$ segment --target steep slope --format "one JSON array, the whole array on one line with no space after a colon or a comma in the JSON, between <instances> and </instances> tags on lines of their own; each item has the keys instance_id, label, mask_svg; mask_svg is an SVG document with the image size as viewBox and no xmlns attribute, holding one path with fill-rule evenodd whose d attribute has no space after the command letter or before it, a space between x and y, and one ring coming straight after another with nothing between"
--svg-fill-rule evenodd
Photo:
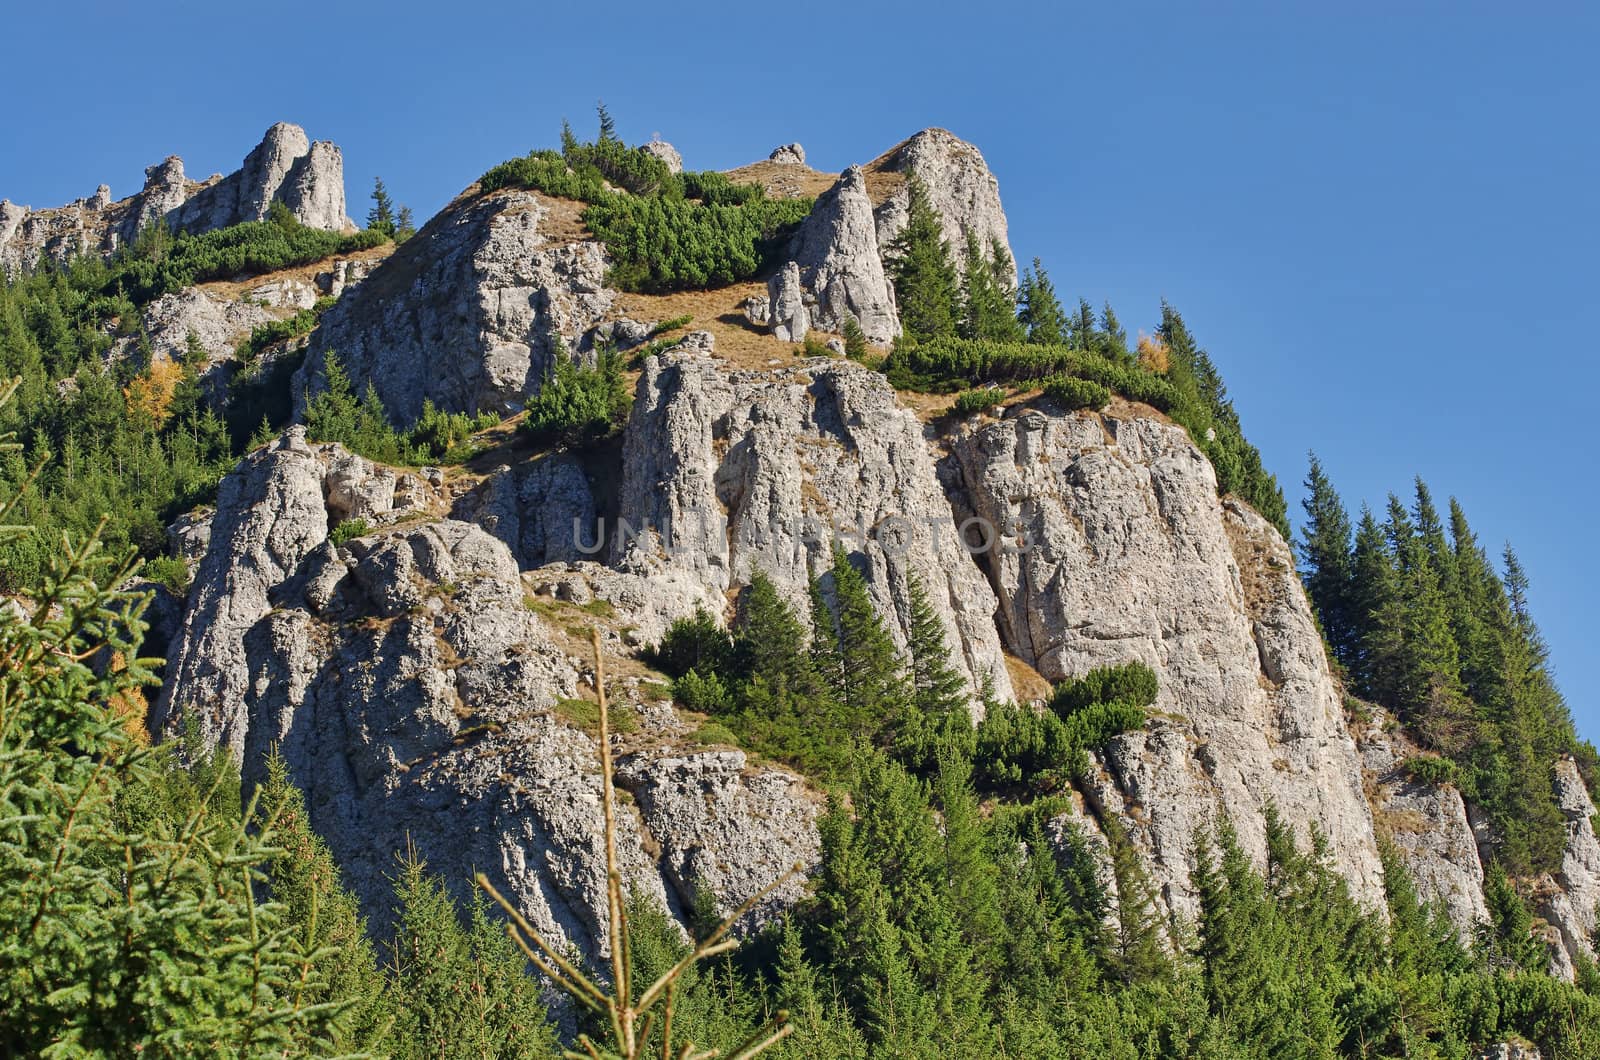
<instances>
[{"instance_id":1,"label":"steep slope","mask_svg":"<svg viewBox=\"0 0 1600 1060\"><path fill-rule=\"evenodd\" d=\"M1249 853L1265 858L1263 808L1271 802L1305 839L1313 826L1329 838L1334 862L1361 900L1381 906L1380 872L1371 817L1361 791L1359 759L1287 546L1264 521L1244 507L1218 500L1213 469L1182 429L1131 407L1102 415L1027 411L998 423L964 426L952 440L946 480L959 498L957 517L975 516L1021 540L1016 550L992 550L980 555L1000 602L1000 620L1008 648L1053 681L1082 675L1094 667L1137 661L1153 667L1161 681L1156 715L1145 731L1118 736L1100 755L1101 769L1085 793L1098 813L1117 813L1148 855L1169 907L1187 914L1196 912L1189 888L1190 850L1198 829L1227 813Z\"/></svg>"},{"instance_id":2,"label":"steep slope","mask_svg":"<svg viewBox=\"0 0 1600 1060\"><path fill-rule=\"evenodd\" d=\"M576 236L575 204L550 200L529 192L511 191L483 197L462 196L431 221L322 318L294 390L297 403L322 386L324 356L335 352L360 394L370 383L396 421L411 423L420 414L424 399L447 411L517 411L542 378L553 356L575 353L582 337L604 318L615 295L604 286L607 261L602 244Z\"/></svg>"},{"instance_id":3,"label":"steep slope","mask_svg":"<svg viewBox=\"0 0 1600 1060\"><path fill-rule=\"evenodd\" d=\"M620 519L647 536L626 544L617 558L626 569L682 571L718 595L744 585L757 570L770 575L797 605L805 598L808 575L826 569L833 539L866 556L874 598L902 645L909 623L908 576L920 578L931 598L958 666L975 694L986 686L1000 699L1013 694L992 618L995 600L960 544L948 503L936 479L921 425L878 373L844 360L811 360L789 369L732 373L706 353L688 349L651 359L645 368L626 437Z\"/></svg>"},{"instance_id":4,"label":"steep slope","mask_svg":"<svg viewBox=\"0 0 1600 1060\"><path fill-rule=\"evenodd\" d=\"M596 806L598 750L583 724L564 720L591 693L595 674L564 623L596 623L596 614L547 600L537 613L509 550L478 527L432 515L439 499L431 489L329 446L309 446L298 429L247 459L225 484L156 723L170 733L192 723L206 740L230 751L252 781L273 749L283 756L313 818L368 908L385 924L395 853L412 848L457 884L473 867L487 872L548 937L598 953L606 948L603 841ZM704 887L728 910L791 866L815 860L817 800L793 774L749 763L742 752L700 748L669 706L649 700L635 668L620 662L609 688L621 728L639 730L621 743L620 780L639 808L623 812L622 854L630 888L685 917ZM336 547L329 526L354 514L391 527ZM625 650L617 632L602 621L611 653ZM774 895L775 906L795 900L798 883Z\"/></svg>"}]
</instances>

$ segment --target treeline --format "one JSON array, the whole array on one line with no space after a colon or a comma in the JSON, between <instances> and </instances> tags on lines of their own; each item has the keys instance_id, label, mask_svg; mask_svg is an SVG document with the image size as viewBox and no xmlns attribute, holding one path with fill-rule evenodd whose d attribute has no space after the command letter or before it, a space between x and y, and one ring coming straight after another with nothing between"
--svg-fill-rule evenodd
<instances>
[{"instance_id":1,"label":"treeline","mask_svg":"<svg viewBox=\"0 0 1600 1060\"><path fill-rule=\"evenodd\" d=\"M898 388L937 392L992 385L1037 386L1065 409L1102 407L1113 393L1152 405L1183 426L1215 468L1220 492L1239 496L1290 537L1286 503L1275 477L1264 468L1259 451L1249 443L1217 367L1188 330L1177 310L1163 301L1160 327L1134 350L1109 303L1098 315L1084 299L1069 315L1038 260L1013 290L1009 255L998 241L986 248L969 232L961 268L942 233L941 221L920 181L910 178L907 225L887 249L904 334L880 367ZM968 392L958 397L957 410L967 414L995 405L994 395Z\"/></svg>"},{"instance_id":2,"label":"treeline","mask_svg":"<svg viewBox=\"0 0 1600 1060\"><path fill-rule=\"evenodd\" d=\"M19 502L17 521L32 529L0 540L0 592L22 592L38 584L64 532L87 536L105 518L104 541L116 550L131 547L152 558L165 551L165 527L175 515L207 499L236 456L226 423L204 401L198 376L206 354L194 344L178 362L155 361L137 329L138 311L131 301L102 294L109 268L97 260L82 260L60 269L44 269L0 283L0 380L17 380L15 398L0 410L0 432L13 432L23 448L0 452L0 490L17 491L30 480L34 486ZM118 336L135 342L134 356L111 360L111 347ZM174 568L154 572L168 578L182 577Z\"/></svg>"},{"instance_id":3,"label":"treeline","mask_svg":"<svg viewBox=\"0 0 1600 1060\"><path fill-rule=\"evenodd\" d=\"M525 187L590 204L581 216L591 231L606 244L614 263L607 281L621 289L650 292L723 286L750 279L778 262L775 257L813 206L810 199L768 200L759 184L735 185L719 172L672 173L666 164L641 147L629 146L618 138L612 118L602 104L597 139L580 143L566 124L562 130L562 150L540 150L496 166L479 179L485 192L505 187Z\"/></svg>"},{"instance_id":4,"label":"treeline","mask_svg":"<svg viewBox=\"0 0 1600 1060\"><path fill-rule=\"evenodd\" d=\"M1423 746L1445 757L1455 768L1417 764L1435 780L1452 780L1493 822L1495 859L1512 875L1525 876L1558 868L1565 844L1565 823L1551 788L1555 758L1573 753L1591 784L1597 776L1595 749L1578 739L1567 707L1551 675L1546 645L1529 611L1527 575L1508 544L1498 571L1471 529L1462 506L1452 497L1443 519L1425 482L1417 478L1410 508L1391 493L1382 521L1364 504L1356 523L1314 454L1306 482L1306 522L1299 547L1302 573L1332 654L1355 694L1392 710Z\"/></svg>"},{"instance_id":5,"label":"treeline","mask_svg":"<svg viewBox=\"0 0 1600 1060\"><path fill-rule=\"evenodd\" d=\"M19 505L29 532L0 542L0 592L22 592L38 583L63 531L85 536L104 520L103 539L110 548L132 547L153 560L166 550L165 528L175 516L210 499L218 482L246 449L286 422L292 407L289 379L299 359L291 354L264 360L263 351L309 333L332 300L256 328L238 345L225 393L202 383L208 353L193 339L176 359L156 358L140 325L143 306L166 291L215 277L291 266L383 242L388 236L369 232L347 236L304 227L276 203L271 218L191 237L153 226L109 262L88 256L0 280L0 380L19 380L14 400L0 411L0 431L14 432L23 449L0 452L0 488L34 484ZM481 429L484 423L434 412L404 440L406 461L434 462L462 455L463 431ZM185 578L180 564L164 560L150 564L149 573L176 585ZM388 451L388 440L373 436L372 454Z\"/></svg>"}]
</instances>

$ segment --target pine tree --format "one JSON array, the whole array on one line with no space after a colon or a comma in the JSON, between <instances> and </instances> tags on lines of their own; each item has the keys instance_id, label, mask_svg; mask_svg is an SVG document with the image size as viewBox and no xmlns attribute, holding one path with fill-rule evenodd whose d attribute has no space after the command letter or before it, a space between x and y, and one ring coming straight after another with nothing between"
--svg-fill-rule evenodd
<instances>
[{"instance_id":1,"label":"pine tree","mask_svg":"<svg viewBox=\"0 0 1600 1060\"><path fill-rule=\"evenodd\" d=\"M461 1058L494 1057L508 1060L558 1056L554 1034L540 999L540 983L525 972L525 961L501 926L490 920L485 900L475 891L466 924L462 923L454 901L414 854L404 859L395 888L399 908L389 959L399 1020L398 1036L417 1057Z\"/></svg>"},{"instance_id":2,"label":"pine tree","mask_svg":"<svg viewBox=\"0 0 1600 1060\"><path fill-rule=\"evenodd\" d=\"M598 126L597 144L601 145L619 142L614 120L604 102L600 100L597 104Z\"/></svg>"},{"instance_id":3,"label":"pine tree","mask_svg":"<svg viewBox=\"0 0 1600 1060\"><path fill-rule=\"evenodd\" d=\"M341 885L341 872L325 842L312 831L303 798L290 782L286 762L274 752L268 759L259 799L261 821L275 821L281 853L270 863L269 878L272 899L283 905L287 921L311 935L311 942L329 955L319 963L320 980L314 991L307 991L304 1003L344 1005L330 1029L346 1050L394 1048L391 1033L397 1017L392 996L378 969L378 962L355 897Z\"/></svg>"},{"instance_id":4,"label":"pine tree","mask_svg":"<svg viewBox=\"0 0 1600 1060\"><path fill-rule=\"evenodd\" d=\"M1076 313L1068 320L1067 327L1068 345L1075 349L1089 351L1095 349L1098 343L1098 336L1095 314L1092 307L1086 299L1080 298Z\"/></svg>"},{"instance_id":5,"label":"pine tree","mask_svg":"<svg viewBox=\"0 0 1600 1060\"><path fill-rule=\"evenodd\" d=\"M968 231L966 243L966 266L962 282L962 317L959 331L963 338L1001 342L1018 342L1024 337L1015 313L1015 294L1009 286L1010 261L1003 248L996 241L987 254L975 232Z\"/></svg>"},{"instance_id":6,"label":"pine tree","mask_svg":"<svg viewBox=\"0 0 1600 1060\"><path fill-rule=\"evenodd\" d=\"M1336 660L1347 669L1358 663L1359 625L1352 614L1353 575L1352 530L1346 509L1315 454L1309 455L1310 466L1305 483L1307 495L1302 503L1308 522L1303 526L1300 553L1303 581L1321 620L1324 633Z\"/></svg>"},{"instance_id":7,"label":"pine tree","mask_svg":"<svg viewBox=\"0 0 1600 1060\"><path fill-rule=\"evenodd\" d=\"M1398 599L1397 577L1383 532L1371 510L1363 503L1352 552L1352 587L1349 609L1355 634L1353 663L1351 673L1358 693L1367 699L1392 702L1392 659L1399 653L1399 629L1394 624L1392 609Z\"/></svg>"},{"instance_id":8,"label":"pine tree","mask_svg":"<svg viewBox=\"0 0 1600 1060\"><path fill-rule=\"evenodd\" d=\"M907 645L914 702L919 713L927 720L934 721L954 715L965 715L968 699L966 680L950 665L951 653L942 627L920 579L913 573L908 576L909 632Z\"/></svg>"},{"instance_id":9,"label":"pine tree","mask_svg":"<svg viewBox=\"0 0 1600 1060\"><path fill-rule=\"evenodd\" d=\"M833 553L833 576L837 629L836 650L838 659L834 696L842 711L848 731L865 739L892 739L914 722L914 703L900 653L872 601L867 585L843 549L836 544Z\"/></svg>"},{"instance_id":10,"label":"pine tree","mask_svg":"<svg viewBox=\"0 0 1600 1060\"><path fill-rule=\"evenodd\" d=\"M367 228L392 238L396 231L396 222L393 203L387 191L382 178L378 177L375 182L371 197L373 205L369 211L367 219Z\"/></svg>"},{"instance_id":11,"label":"pine tree","mask_svg":"<svg viewBox=\"0 0 1600 1060\"><path fill-rule=\"evenodd\" d=\"M920 179L912 175L907 178L908 208L906 225L890 243L887 256L901 322L906 335L915 342L956 335L960 300L959 274L943 235L942 223Z\"/></svg>"},{"instance_id":12,"label":"pine tree","mask_svg":"<svg viewBox=\"0 0 1600 1060\"><path fill-rule=\"evenodd\" d=\"M1110 963L1113 974L1125 984L1159 979L1170 969L1166 935L1155 906L1155 892L1138 852L1118 819L1109 815L1103 822L1117 895L1116 925Z\"/></svg>"},{"instance_id":13,"label":"pine tree","mask_svg":"<svg viewBox=\"0 0 1600 1060\"><path fill-rule=\"evenodd\" d=\"M1054 345L1063 344L1067 341L1067 318L1053 286L1039 259L1035 257L1030 271L1024 274L1018 292L1019 320L1026 332L1026 341L1032 344Z\"/></svg>"},{"instance_id":14,"label":"pine tree","mask_svg":"<svg viewBox=\"0 0 1600 1060\"><path fill-rule=\"evenodd\" d=\"M1127 340L1127 332L1121 325L1109 301L1103 303L1100 319L1100 337L1106 356L1125 361L1131 358Z\"/></svg>"}]
</instances>

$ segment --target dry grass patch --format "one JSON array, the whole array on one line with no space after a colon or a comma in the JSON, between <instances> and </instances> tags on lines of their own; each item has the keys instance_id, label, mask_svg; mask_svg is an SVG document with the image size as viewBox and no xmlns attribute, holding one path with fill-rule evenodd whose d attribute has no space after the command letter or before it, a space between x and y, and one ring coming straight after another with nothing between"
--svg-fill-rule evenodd
<instances>
[{"instance_id":1,"label":"dry grass patch","mask_svg":"<svg viewBox=\"0 0 1600 1060\"><path fill-rule=\"evenodd\" d=\"M838 178L834 175L818 171L804 165L785 164L768 161L761 161L725 172L726 176L734 183L752 183L761 185L772 199L815 198L831 188Z\"/></svg>"}]
</instances>

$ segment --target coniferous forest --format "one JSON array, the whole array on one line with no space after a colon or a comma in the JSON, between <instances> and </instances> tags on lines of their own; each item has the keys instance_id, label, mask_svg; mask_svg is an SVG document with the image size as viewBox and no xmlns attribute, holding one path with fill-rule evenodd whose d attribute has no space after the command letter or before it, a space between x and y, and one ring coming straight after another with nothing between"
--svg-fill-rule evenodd
<instances>
[{"instance_id":1,"label":"coniferous forest","mask_svg":"<svg viewBox=\"0 0 1600 1060\"><path fill-rule=\"evenodd\" d=\"M1547 1060L1600 1056L1600 970L1580 959L1572 982L1555 975L1530 882L1559 869L1569 836L1552 781L1556 761L1572 755L1592 789L1597 762L1557 689L1515 551L1486 548L1453 498L1441 509L1427 485L1352 512L1313 455L1297 546L1299 569L1353 724L1388 714L1420 751L1406 766L1421 783L1453 786L1487 821L1486 922L1465 938L1384 845L1381 908L1360 903L1329 858L1329 836L1299 831L1267 804L1265 863L1251 856L1225 818L1188 836L1197 916L1170 914L1136 841L1113 813L1086 829L1080 789L1108 744L1147 725L1162 676L1139 661L1093 668L1024 703L985 694L979 721L927 580L909 580L903 638L874 601L867 565L835 544L798 602L760 569L729 595L729 612L680 616L636 657L700 723L699 739L795 770L826 797L819 856L797 905L691 964L685 958L718 927L713 901L680 923L640 895L627 894L626 982L642 986L671 971L670 1018L644 1026L639 1056L693 1044L727 1056L779 1026L762 1055L779 1057L1468 1058L1497 1042L1531 1041ZM468 885L471 869L397 851L387 921L365 915L280 758L250 787L226 751L146 725L165 673L143 640L156 587L184 592L190 572L167 548L166 525L207 502L240 459L274 441L292 417L291 374L329 300L243 338L218 385L197 342L176 361L153 355L140 316L156 297L212 278L270 272L419 236L379 181L367 228L346 235L308 229L288 214L193 236L154 224L116 255L40 263L0 286L0 1053L17 1056L263 1056L528 1057L624 1054L613 1024L550 988L556 955L613 987L619 977L600 955L525 952L491 892ZM1065 305L1037 259L1018 279L1000 241L951 247L926 187L910 177L906 221L885 254L904 335L886 350L845 328L840 348L787 348L860 362L907 396L956 396L938 415L981 417L998 404L1036 402L1057 416L1128 402L1181 427L1214 468L1218 493L1242 501L1288 537L1288 505L1242 425L1216 363L1169 304L1133 342L1111 306ZM534 152L489 170L474 195L526 189L577 203L587 230L610 250L613 286L641 294L714 290L769 274L812 204L714 173L680 172L621 140L603 107L597 139ZM434 408L402 424L329 353L322 389L302 395L305 435L396 468L465 463L508 438L534 456L604 449L627 423L640 362L673 346L655 332L630 363L611 345L556 364L507 432L497 411ZM368 533L352 522L332 531L331 549Z\"/></svg>"}]
</instances>

